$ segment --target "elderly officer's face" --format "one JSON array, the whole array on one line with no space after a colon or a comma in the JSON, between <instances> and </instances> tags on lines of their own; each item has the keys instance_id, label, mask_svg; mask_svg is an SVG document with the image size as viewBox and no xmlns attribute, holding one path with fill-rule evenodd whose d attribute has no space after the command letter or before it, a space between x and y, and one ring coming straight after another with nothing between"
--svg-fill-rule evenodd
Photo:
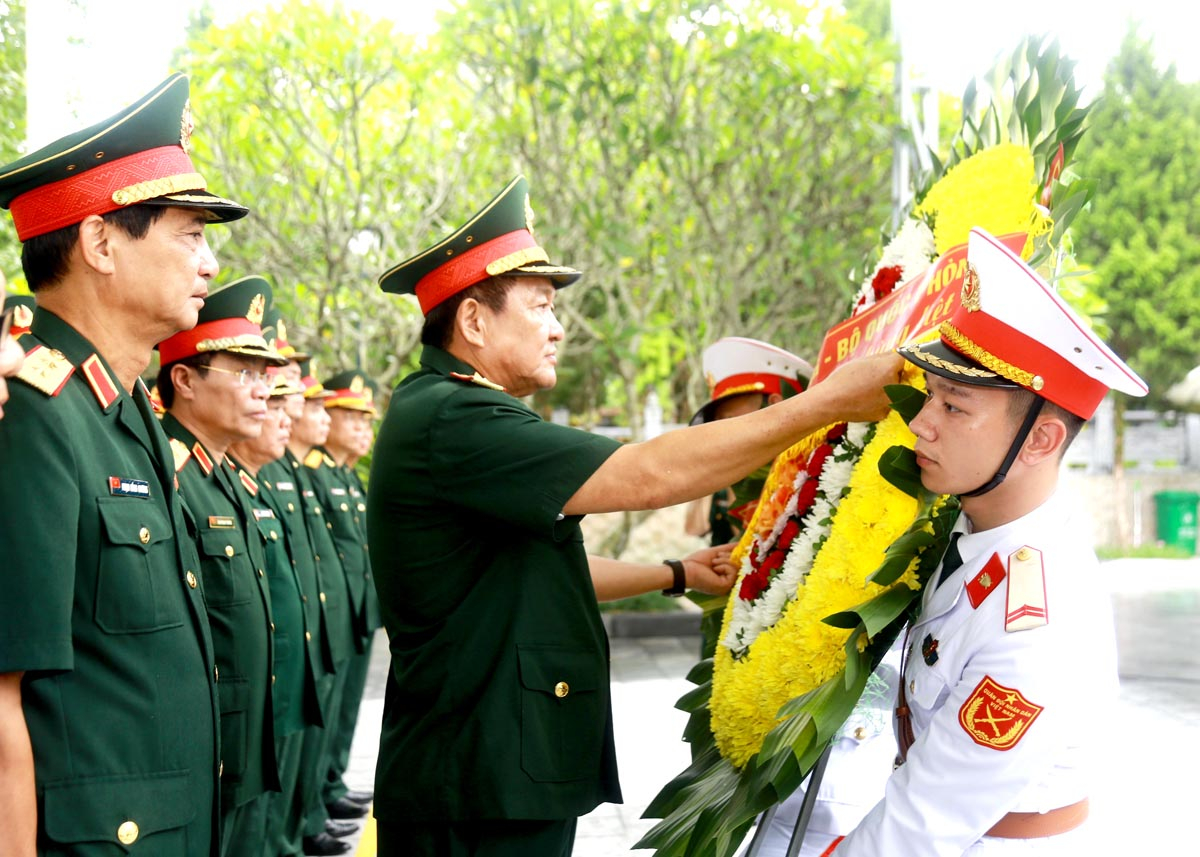
<instances>
[{"instance_id":1,"label":"elderly officer's face","mask_svg":"<svg viewBox=\"0 0 1200 857\"><path fill-rule=\"evenodd\" d=\"M487 360L489 379L504 386L509 393L517 397L529 395L538 390L551 388L556 384L557 345L564 337L564 332L554 312L555 288L546 278L521 275L508 293L503 311L497 314L489 314L489 334L487 344Z\"/></svg>"},{"instance_id":2,"label":"elderly officer's face","mask_svg":"<svg viewBox=\"0 0 1200 857\"><path fill-rule=\"evenodd\" d=\"M927 372L928 397L921 411L909 424L916 437L915 451L924 486L933 493L958 494L971 491L987 482L996 472L1003 460L1018 428L1009 408L1010 392L1002 389L960 384Z\"/></svg>"},{"instance_id":3,"label":"elderly officer's face","mask_svg":"<svg viewBox=\"0 0 1200 857\"><path fill-rule=\"evenodd\" d=\"M160 341L180 331L193 328L208 291L208 284L217 274L219 267L205 237L206 216L203 211L170 207L151 225L147 234L141 239L135 239L116 229L109 231L120 285L113 298L124 300L131 312L137 314Z\"/></svg>"},{"instance_id":4,"label":"elderly officer's face","mask_svg":"<svg viewBox=\"0 0 1200 857\"><path fill-rule=\"evenodd\" d=\"M328 436L330 424L330 417L321 399L309 399L304 402L303 410L300 417L294 421L292 429L292 436L297 442L309 447L325 444Z\"/></svg>"},{"instance_id":5,"label":"elderly officer's face","mask_svg":"<svg viewBox=\"0 0 1200 857\"><path fill-rule=\"evenodd\" d=\"M206 432L210 437L222 438L232 443L259 437L266 419L270 387L265 374L266 363L265 359L221 352L214 355L208 363L213 371L206 372L202 378L198 378L195 387L197 397L195 411L196 418L204 421ZM238 374L245 372L245 378Z\"/></svg>"}]
</instances>

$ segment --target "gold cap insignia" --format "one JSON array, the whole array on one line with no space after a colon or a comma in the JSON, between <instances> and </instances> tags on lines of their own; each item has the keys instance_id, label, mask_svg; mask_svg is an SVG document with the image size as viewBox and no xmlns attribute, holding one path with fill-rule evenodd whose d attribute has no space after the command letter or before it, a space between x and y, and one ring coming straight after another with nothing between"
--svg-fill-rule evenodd
<instances>
[{"instance_id":1,"label":"gold cap insignia","mask_svg":"<svg viewBox=\"0 0 1200 857\"><path fill-rule=\"evenodd\" d=\"M524 202L525 222L526 229L533 235L534 233L534 227L535 215L530 203L528 194L526 194Z\"/></svg>"},{"instance_id":2,"label":"gold cap insignia","mask_svg":"<svg viewBox=\"0 0 1200 857\"><path fill-rule=\"evenodd\" d=\"M283 320L279 320L276 325L276 341L281 342L287 342L287 337L285 324Z\"/></svg>"},{"instance_id":3,"label":"gold cap insignia","mask_svg":"<svg viewBox=\"0 0 1200 857\"><path fill-rule=\"evenodd\" d=\"M715 376L711 371L706 374L706 382L708 386L710 393L715 389L716 384L716 380Z\"/></svg>"},{"instance_id":4,"label":"gold cap insignia","mask_svg":"<svg viewBox=\"0 0 1200 857\"><path fill-rule=\"evenodd\" d=\"M181 115L180 145L186 153L190 153L191 145L191 137L195 127L190 108L190 98L184 104Z\"/></svg>"},{"instance_id":5,"label":"gold cap insignia","mask_svg":"<svg viewBox=\"0 0 1200 857\"><path fill-rule=\"evenodd\" d=\"M961 293L961 304L969 313L981 310L980 295L980 279L977 271L971 263L967 262L965 275Z\"/></svg>"},{"instance_id":6,"label":"gold cap insignia","mask_svg":"<svg viewBox=\"0 0 1200 857\"><path fill-rule=\"evenodd\" d=\"M15 326L26 328L31 327L33 315L31 308L23 304L17 304L12 308L14 309L13 320Z\"/></svg>"},{"instance_id":7,"label":"gold cap insignia","mask_svg":"<svg viewBox=\"0 0 1200 857\"><path fill-rule=\"evenodd\" d=\"M261 324L264 316L265 306L265 298L261 293L255 295L250 304L246 317L250 321L255 324Z\"/></svg>"},{"instance_id":8,"label":"gold cap insignia","mask_svg":"<svg viewBox=\"0 0 1200 857\"><path fill-rule=\"evenodd\" d=\"M349 388L352 393L361 394L364 388L364 383L361 376L355 375L352 380Z\"/></svg>"}]
</instances>

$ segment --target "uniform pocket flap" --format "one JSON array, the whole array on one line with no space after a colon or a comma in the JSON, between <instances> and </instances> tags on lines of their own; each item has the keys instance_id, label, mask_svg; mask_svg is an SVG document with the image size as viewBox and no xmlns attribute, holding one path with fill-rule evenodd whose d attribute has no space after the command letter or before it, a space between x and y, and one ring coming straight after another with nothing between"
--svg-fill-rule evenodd
<instances>
[{"instance_id":1,"label":"uniform pocket flap","mask_svg":"<svg viewBox=\"0 0 1200 857\"><path fill-rule=\"evenodd\" d=\"M250 691L249 681L243 678L221 678L217 683L220 708L222 714L245 711L248 706Z\"/></svg>"},{"instance_id":2,"label":"uniform pocket flap","mask_svg":"<svg viewBox=\"0 0 1200 857\"><path fill-rule=\"evenodd\" d=\"M521 684L527 689L542 692L562 699L576 692L595 691L604 679L602 659L595 651L578 647L518 645L518 653Z\"/></svg>"},{"instance_id":3,"label":"uniform pocket flap","mask_svg":"<svg viewBox=\"0 0 1200 857\"><path fill-rule=\"evenodd\" d=\"M240 530L235 528L202 529L200 533L200 547L202 555L214 557L231 557L246 553L245 541Z\"/></svg>"},{"instance_id":4,"label":"uniform pocket flap","mask_svg":"<svg viewBox=\"0 0 1200 857\"><path fill-rule=\"evenodd\" d=\"M158 505L135 498L97 498L99 516L102 520L107 539L114 544L139 547L147 551L151 545L174 537L171 524L164 516Z\"/></svg>"},{"instance_id":5,"label":"uniform pocket flap","mask_svg":"<svg viewBox=\"0 0 1200 857\"><path fill-rule=\"evenodd\" d=\"M50 839L62 843L103 841L119 844L134 852L139 839L152 834L185 826L194 818L197 805L191 793L191 775L186 771L146 774L100 778L50 785L45 790L44 802L45 830Z\"/></svg>"}]
</instances>

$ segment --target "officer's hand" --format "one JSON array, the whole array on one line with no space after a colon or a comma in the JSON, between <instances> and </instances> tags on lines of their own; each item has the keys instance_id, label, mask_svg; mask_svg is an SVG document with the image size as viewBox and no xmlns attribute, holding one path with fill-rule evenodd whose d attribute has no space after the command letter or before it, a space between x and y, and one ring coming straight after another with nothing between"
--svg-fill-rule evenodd
<instances>
[{"instance_id":1,"label":"officer's hand","mask_svg":"<svg viewBox=\"0 0 1200 857\"><path fill-rule=\"evenodd\" d=\"M889 400L883 390L884 386L899 383L903 358L891 351L883 354L854 359L837 368L829 378L819 383L814 390L825 388L822 392L835 397L841 420L852 422L869 422L883 419L889 414Z\"/></svg>"},{"instance_id":2,"label":"officer's hand","mask_svg":"<svg viewBox=\"0 0 1200 857\"><path fill-rule=\"evenodd\" d=\"M683 560L688 588L712 595L723 595L729 592L736 581L738 569L731 562L732 543L700 550L688 556Z\"/></svg>"}]
</instances>

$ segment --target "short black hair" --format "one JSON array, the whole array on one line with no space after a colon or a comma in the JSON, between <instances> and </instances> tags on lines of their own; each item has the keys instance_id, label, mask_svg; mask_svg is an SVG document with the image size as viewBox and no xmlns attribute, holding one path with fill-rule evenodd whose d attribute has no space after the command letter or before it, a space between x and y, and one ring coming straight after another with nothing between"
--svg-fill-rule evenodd
<instances>
[{"instance_id":1,"label":"short black hair","mask_svg":"<svg viewBox=\"0 0 1200 857\"><path fill-rule=\"evenodd\" d=\"M211 355L206 353L192 355L160 367L157 377L156 382L159 397L165 409L169 410L173 405L175 390L170 376L172 367L182 365L195 368L204 378Z\"/></svg>"},{"instance_id":2,"label":"short black hair","mask_svg":"<svg viewBox=\"0 0 1200 857\"><path fill-rule=\"evenodd\" d=\"M58 283L66 276L70 257L79 235L79 224L74 224L51 232L32 237L23 243L21 257L22 265L30 291L37 292L40 288ZM118 227L133 239L140 240L148 234L150 226L164 215L164 206L138 204L103 214L102 218L108 223Z\"/></svg>"},{"instance_id":3,"label":"short black hair","mask_svg":"<svg viewBox=\"0 0 1200 857\"><path fill-rule=\"evenodd\" d=\"M1064 442L1060 450L1060 459L1079 433L1086 420L1049 400L1043 399L1042 414L1060 419L1064 423L1066 430ZM1018 423L1023 420L1029 409L1033 405L1038 394L1024 388L1018 388L1011 393L1008 403L1008 414Z\"/></svg>"},{"instance_id":4,"label":"short black hair","mask_svg":"<svg viewBox=\"0 0 1200 857\"><path fill-rule=\"evenodd\" d=\"M506 305L508 293L516 283L514 276L502 275L493 277L471 286L453 295L432 309L426 317L421 332L421 344L444 349L450 344L454 330L454 324L459 307L466 299L474 299L496 313L502 312Z\"/></svg>"}]
</instances>

